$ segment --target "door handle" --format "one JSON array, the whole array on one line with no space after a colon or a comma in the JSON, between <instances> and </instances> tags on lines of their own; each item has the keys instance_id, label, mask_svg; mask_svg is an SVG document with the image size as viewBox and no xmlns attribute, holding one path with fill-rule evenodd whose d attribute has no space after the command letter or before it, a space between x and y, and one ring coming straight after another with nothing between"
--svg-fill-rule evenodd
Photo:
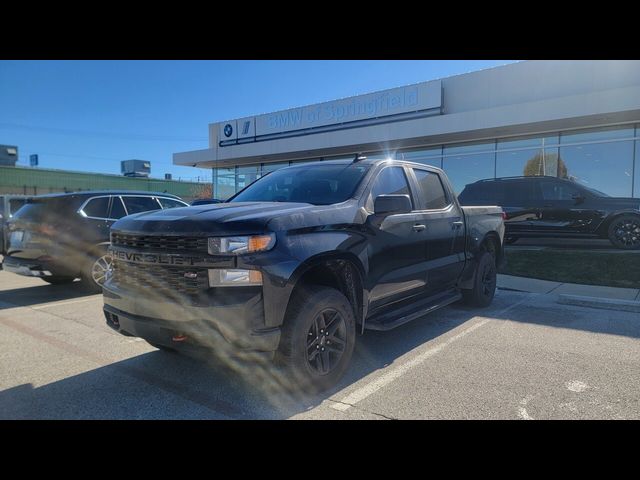
<instances>
[{"instance_id":1,"label":"door handle","mask_svg":"<svg viewBox=\"0 0 640 480\"><path fill-rule=\"evenodd\" d=\"M414 224L412 228L414 231L418 232L422 231L426 229L426 226L422 224Z\"/></svg>"},{"instance_id":2,"label":"door handle","mask_svg":"<svg viewBox=\"0 0 640 480\"><path fill-rule=\"evenodd\" d=\"M455 221L451 223L453 229L457 229L461 228L464 224L463 221Z\"/></svg>"}]
</instances>

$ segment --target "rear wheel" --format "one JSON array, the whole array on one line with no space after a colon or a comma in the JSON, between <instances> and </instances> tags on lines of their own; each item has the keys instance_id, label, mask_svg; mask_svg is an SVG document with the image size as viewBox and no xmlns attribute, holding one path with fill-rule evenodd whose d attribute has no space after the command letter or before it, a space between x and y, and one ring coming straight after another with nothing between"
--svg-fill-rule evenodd
<instances>
[{"instance_id":1,"label":"rear wheel","mask_svg":"<svg viewBox=\"0 0 640 480\"><path fill-rule=\"evenodd\" d=\"M355 345L355 320L352 308L346 297L337 290L326 287L314 287L313 290L306 288L298 290L293 299L283 326L280 344L276 357L277 363L283 367L288 385L298 390L317 392L325 390L336 384L348 369Z\"/></svg>"},{"instance_id":2,"label":"rear wheel","mask_svg":"<svg viewBox=\"0 0 640 480\"><path fill-rule=\"evenodd\" d=\"M616 248L625 249L640 249L640 216L631 214L625 214L614 219L611 223L608 230L608 237L610 241Z\"/></svg>"},{"instance_id":3,"label":"rear wheel","mask_svg":"<svg viewBox=\"0 0 640 480\"><path fill-rule=\"evenodd\" d=\"M43 281L53 285L67 284L72 283L75 279L75 277L59 276L47 276L45 277L41 277Z\"/></svg>"},{"instance_id":4,"label":"rear wheel","mask_svg":"<svg viewBox=\"0 0 640 480\"><path fill-rule=\"evenodd\" d=\"M497 282L497 276L496 261L494 256L485 250L480 255L477 264L477 270L473 288L462 290L463 298L463 302L470 306L481 307L485 307L491 304L494 296Z\"/></svg>"}]
</instances>

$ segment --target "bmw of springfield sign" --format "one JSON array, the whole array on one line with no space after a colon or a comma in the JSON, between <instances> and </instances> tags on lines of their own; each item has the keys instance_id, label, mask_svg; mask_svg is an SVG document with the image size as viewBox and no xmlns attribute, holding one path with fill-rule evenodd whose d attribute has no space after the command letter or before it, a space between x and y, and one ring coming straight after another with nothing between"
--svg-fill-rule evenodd
<instances>
[{"instance_id":1,"label":"bmw of springfield sign","mask_svg":"<svg viewBox=\"0 0 640 480\"><path fill-rule=\"evenodd\" d=\"M432 81L323 103L225 122L219 124L219 140L223 143L232 140L250 140L259 137L303 130L307 133L311 133L317 128L325 132L330 125L338 128L344 124L418 112L441 113L442 101L442 81Z\"/></svg>"}]
</instances>

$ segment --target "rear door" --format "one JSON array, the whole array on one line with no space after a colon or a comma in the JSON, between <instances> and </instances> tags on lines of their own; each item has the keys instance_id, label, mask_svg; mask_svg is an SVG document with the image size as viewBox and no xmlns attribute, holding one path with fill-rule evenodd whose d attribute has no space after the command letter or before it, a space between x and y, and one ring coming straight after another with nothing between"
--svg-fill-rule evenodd
<instances>
[{"instance_id":1,"label":"rear door","mask_svg":"<svg viewBox=\"0 0 640 480\"><path fill-rule=\"evenodd\" d=\"M591 200L592 194L568 181L549 179L545 179L540 182L540 190L543 203L535 223L535 230L539 232L563 234L590 233L601 221L603 213L593 206Z\"/></svg>"},{"instance_id":2,"label":"rear door","mask_svg":"<svg viewBox=\"0 0 640 480\"><path fill-rule=\"evenodd\" d=\"M451 196L447 192L442 179L437 172L415 167L410 168L412 179L415 183L418 200L418 207L416 211L416 222L424 227L422 234L424 242L426 261L426 275L427 279L426 292L430 294L436 294L455 286L464 266L465 258L465 242L464 219L461 209Z\"/></svg>"},{"instance_id":3,"label":"rear door","mask_svg":"<svg viewBox=\"0 0 640 480\"><path fill-rule=\"evenodd\" d=\"M110 203L111 197L107 195L89 198L79 209L80 216L85 217L83 221L87 228L83 228L83 234L85 241L92 246L109 240L109 230L110 226L109 215Z\"/></svg>"},{"instance_id":4,"label":"rear door","mask_svg":"<svg viewBox=\"0 0 640 480\"><path fill-rule=\"evenodd\" d=\"M493 183L500 184L499 189L498 201L493 204L502 207L506 215L505 224L506 234L515 234L530 231L539 217L540 206L540 200L537 187L537 179L532 178L528 179L524 179L504 180L487 183Z\"/></svg>"}]
</instances>

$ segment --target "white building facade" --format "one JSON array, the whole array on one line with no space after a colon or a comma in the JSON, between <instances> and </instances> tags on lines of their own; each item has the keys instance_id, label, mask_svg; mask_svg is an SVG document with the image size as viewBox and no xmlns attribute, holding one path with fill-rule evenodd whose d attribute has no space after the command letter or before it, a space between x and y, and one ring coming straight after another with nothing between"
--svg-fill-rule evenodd
<instances>
[{"instance_id":1,"label":"white building facade","mask_svg":"<svg viewBox=\"0 0 640 480\"><path fill-rule=\"evenodd\" d=\"M640 198L640 61L617 61L527 61L313 105L209 124L209 149L174 154L173 164L213 169L213 191L216 198L226 199L267 172L295 163L353 157L360 153L370 158L400 158L437 166L445 169L458 194L468 183L487 178L528 175L550 175L571 179L612 196Z\"/></svg>"}]
</instances>

